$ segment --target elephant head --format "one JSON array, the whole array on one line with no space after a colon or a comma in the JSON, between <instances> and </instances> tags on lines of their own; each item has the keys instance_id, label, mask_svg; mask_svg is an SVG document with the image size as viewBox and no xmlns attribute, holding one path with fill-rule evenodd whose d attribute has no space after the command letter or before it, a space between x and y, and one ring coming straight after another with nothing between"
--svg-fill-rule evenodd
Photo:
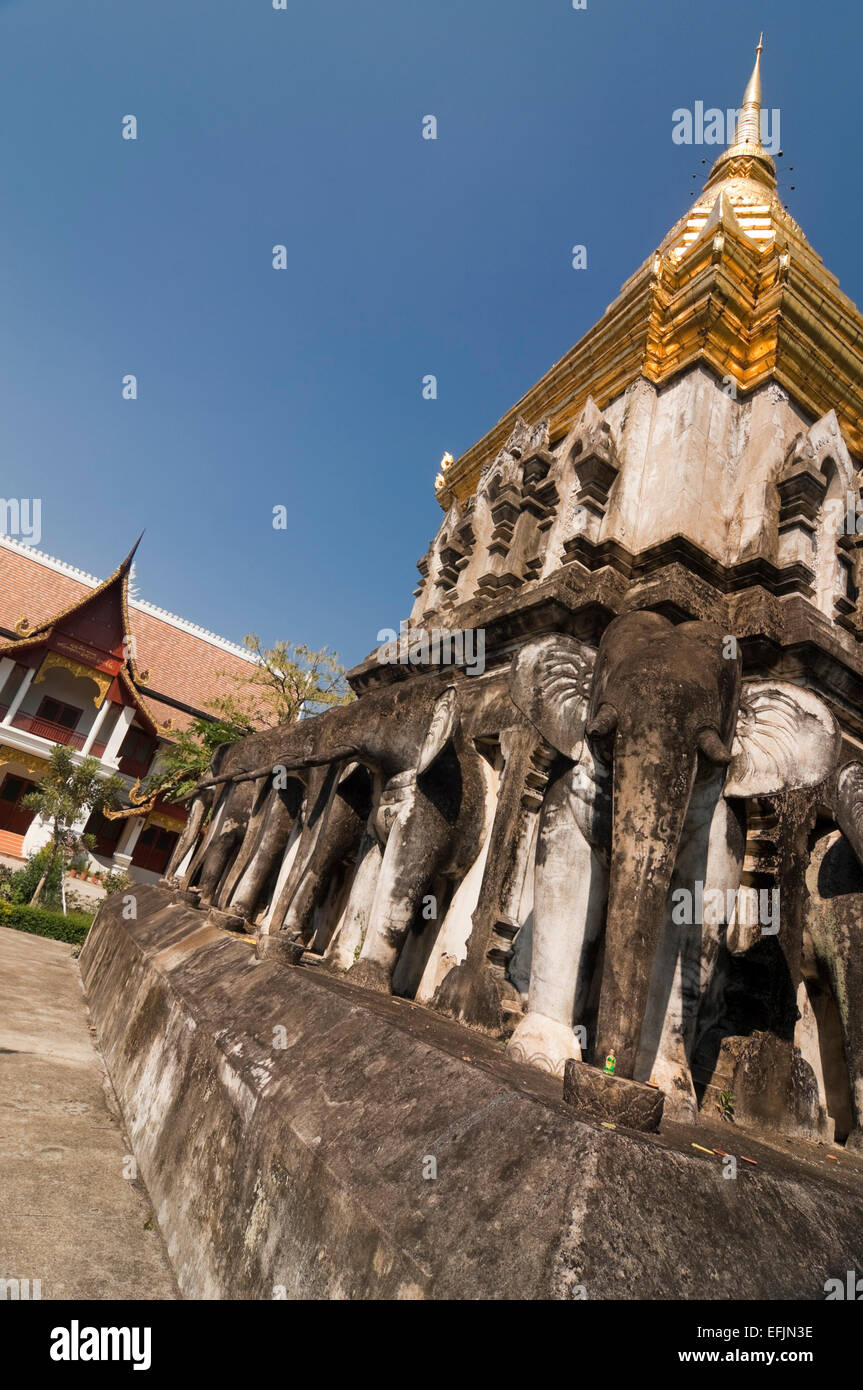
<instances>
[{"instance_id":1,"label":"elephant head","mask_svg":"<svg viewBox=\"0 0 863 1390\"><path fill-rule=\"evenodd\" d=\"M596 653L571 637L556 634L528 644L515 659L511 688L514 700L552 746L575 762L586 737L595 757L611 770L613 804L604 962L600 988L596 1056L615 1050L618 1074L632 1078L648 1000L653 963L665 916L671 879L696 779L714 779L726 796L764 795L794 786L813 785L834 768L839 734L831 713L812 693L782 681L743 681L737 646L718 626L693 620L676 625L656 613L636 610L612 620Z\"/></svg>"}]
</instances>

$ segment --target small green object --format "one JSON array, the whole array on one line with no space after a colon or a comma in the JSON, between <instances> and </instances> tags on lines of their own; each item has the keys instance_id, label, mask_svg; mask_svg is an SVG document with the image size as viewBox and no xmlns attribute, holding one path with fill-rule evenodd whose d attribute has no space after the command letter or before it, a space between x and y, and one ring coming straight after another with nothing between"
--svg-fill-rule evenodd
<instances>
[{"instance_id":1,"label":"small green object","mask_svg":"<svg viewBox=\"0 0 863 1390\"><path fill-rule=\"evenodd\" d=\"M735 1098L733 1092L727 1089L723 1089L719 1095L716 1104L717 1109L722 1119L734 1123Z\"/></svg>"},{"instance_id":2,"label":"small green object","mask_svg":"<svg viewBox=\"0 0 863 1390\"><path fill-rule=\"evenodd\" d=\"M613 1075L615 1071L616 1059L613 1049L607 1055L604 1067L604 1072L608 1074Z\"/></svg>"}]
</instances>

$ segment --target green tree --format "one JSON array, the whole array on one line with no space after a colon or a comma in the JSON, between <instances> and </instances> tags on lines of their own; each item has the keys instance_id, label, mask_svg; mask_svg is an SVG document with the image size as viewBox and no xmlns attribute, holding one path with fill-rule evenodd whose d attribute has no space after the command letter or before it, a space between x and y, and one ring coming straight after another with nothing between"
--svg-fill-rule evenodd
<instances>
[{"instance_id":1,"label":"green tree","mask_svg":"<svg viewBox=\"0 0 863 1390\"><path fill-rule=\"evenodd\" d=\"M213 718L197 717L160 753L158 765L142 785L139 801L158 796L167 801L182 800L205 776L217 747L226 742L233 742L251 732L295 721L303 714L317 713L330 706L349 703L355 698L346 681L344 668L326 647L316 651L304 645L280 642L267 649L255 634L246 635L243 643L255 659L247 674L220 673L234 687L206 704Z\"/></svg>"},{"instance_id":2,"label":"green tree","mask_svg":"<svg viewBox=\"0 0 863 1390\"><path fill-rule=\"evenodd\" d=\"M250 731L249 727L220 718L209 719L199 716L175 735L174 741L161 749L156 767L141 785L136 804L154 800L157 796L166 801L179 801L189 794L205 775L216 750L221 744L233 742Z\"/></svg>"},{"instance_id":3,"label":"green tree","mask_svg":"<svg viewBox=\"0 0 863 1390\"><path fill-rule=\"evenodd\" d=\"M99 761L91 756L77 763L70 749L62 744L52 748L47 769L36 788L23 799L22 805L36 812L51 829L50 851L45 869L30 901L38 902L45 885L58 865L62 906L65 915L66 909L65 880L66 866L76 853L91 846L93 837L84 837L75 828L76 823L93 813L118 808L125 782L118 774L104 779L99 775Z\"/></svg>"},{"instance_id":4,"label":"green tree","mask_svg":"<svg viewBox=\"0 0 863 1390\"><path fill-rule=\"evenodd\" d=\"M280 642L267 649L254 633L243 638L245 645L256 661L246 676L231 672L229 678L235 686L234 692L213 701L209 708L229 722L254 731L296 721L303 714L317 713L331 706L349 704L355 697L347 683L345 669L338 661L338 655L325 647L316 651L303 644Z\"/></svg>"}]
</instances>

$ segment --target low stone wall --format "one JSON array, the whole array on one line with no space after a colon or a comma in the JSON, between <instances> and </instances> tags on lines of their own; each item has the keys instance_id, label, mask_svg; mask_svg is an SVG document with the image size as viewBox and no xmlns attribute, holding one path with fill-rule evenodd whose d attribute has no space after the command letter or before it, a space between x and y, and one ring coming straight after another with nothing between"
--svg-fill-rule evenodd
<instances>
[{"instance_id":1,"label":"low stone wall","mask_svg":"<svg viewBox=\"0 0 863 1390\"><path fill-rule=\"evenodd\" d=\"M81 965L92 1017L180 1288L187 1298L217 1298L822 1298L825 1279L846 1274L863 1246L863 1163L848 1154L822 1174L823 1149L800 1163L747 1137L744 1148L760 1165L723 1180L721 1163L691 1149L691 1139L731 1149L727 1130L708 1139L705 1129L639 1136L583 1120L563 1103L561 1084L506 1059L496 1044L406 1001L377 998L313 969L256 961L252 942L219 932L156 886L136 888L138 920L124 920L122 894L106 900L82 952Z\"/></svg>"}]
</instances>

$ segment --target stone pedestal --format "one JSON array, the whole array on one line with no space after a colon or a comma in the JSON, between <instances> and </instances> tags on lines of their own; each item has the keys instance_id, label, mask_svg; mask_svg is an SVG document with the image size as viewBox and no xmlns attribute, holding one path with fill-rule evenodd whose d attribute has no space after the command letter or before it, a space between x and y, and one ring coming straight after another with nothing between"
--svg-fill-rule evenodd
<instances>
[{"instance_id":1,"label":"stone pedestal","mask_svg":"<svg viewBox=\"0 0 863 1390\"><path fill-rule=\"evenodd\" d=\"M663 1092L653 1087L609 1074L595 1067L570 1059L565 1064L563 1097L566 1102L599 1120L646 1132L656 1132L660 1127L665 1097Z\"/></svg>"},{"instance_id":2,"label":"stone pedestal","mask_svg":"<svg viewBox=\"0 0 863 1390\"><path fill-rule=\"evenodd\" d=\"M304 948L302 944L279 933L262 935L258 938L256 946L256 955L258 959L264 959L287 965L295 965L300 962L304 954Z\"/></svg>"},{"instance_id":3,"label":"stone pedestal","mask_svg":"<svg viewBox=\"0 0 863 1390\"><path fill-rule=\"evenodd\" d=\"M254 934L254 929L243 916L210 908L207 919L210 924L220 929L232 932Z\"/></svg>"}]
</instances>

